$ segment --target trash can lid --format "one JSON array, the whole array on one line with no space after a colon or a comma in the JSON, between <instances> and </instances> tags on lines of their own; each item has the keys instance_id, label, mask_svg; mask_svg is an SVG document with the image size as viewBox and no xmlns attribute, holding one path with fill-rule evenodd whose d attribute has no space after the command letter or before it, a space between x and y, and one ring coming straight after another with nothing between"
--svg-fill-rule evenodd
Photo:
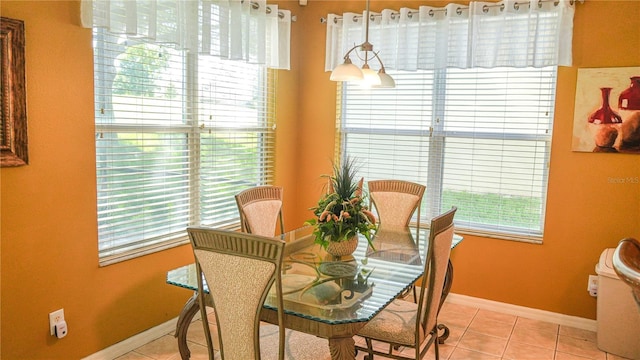
<instances>
[{"instance_id":1,"label":"trash can lid","mask_svg":"<svg viewBox=\"0 0 640 360\"><path fill-rule=\"evenodd\" d=\"M608 248L603 251L601 255L598 263L596 266L596 273L599 275L606 276L611 278L618 279L619 278L615 271L613 267L613 254L616 248Z\"/></svg>"}]
</instances>

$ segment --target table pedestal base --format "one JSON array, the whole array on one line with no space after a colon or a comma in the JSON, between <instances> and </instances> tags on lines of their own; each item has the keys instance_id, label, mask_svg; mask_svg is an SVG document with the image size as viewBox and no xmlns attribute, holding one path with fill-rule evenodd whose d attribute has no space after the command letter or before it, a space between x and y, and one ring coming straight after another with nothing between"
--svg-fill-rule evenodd
<instances>
[{"instance_id":1,"label":"table pedestal base","mask_svg":"<svg viewBox=\"0 0 640 360\"><path fill-rule=\"evenodd\" d=\"M355 360L355 341L351 336L346 338L335 338L329 339L329 343L331 358L334 359Z\"/></svg>"}]
</instances>

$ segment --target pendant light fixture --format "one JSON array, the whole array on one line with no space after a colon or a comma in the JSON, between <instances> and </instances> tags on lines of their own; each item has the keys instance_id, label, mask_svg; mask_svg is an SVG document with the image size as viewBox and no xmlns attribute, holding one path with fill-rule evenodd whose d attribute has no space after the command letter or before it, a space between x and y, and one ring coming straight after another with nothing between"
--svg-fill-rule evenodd
<instances>
[{"instance_id":1,"label":"pendant light fixture","mask_svg":"<svg viewBox=\"0 0 640 360\"><path fill-rule=\"evenodd\" d=\"M369 7L369 0L367 0L365 14L365 41L361 44L355 46L347 51L344 57L344 63L335 67L331 73L330 80L335 81L354 81L361 82L366 86L389 88L395 88L395 82L392 77L385 72L384 66L377 52L373 52L373 46L369 41L369 22L370 18ZM364 57L361 58L364 62L361 69L353 64L350 58L350 54L356 49L364 53ZM369 61L375 59L380 63L380 68L377 73L369 67ZM355 54L360 57L357 52Z\"/></svg>"}]
</instances>

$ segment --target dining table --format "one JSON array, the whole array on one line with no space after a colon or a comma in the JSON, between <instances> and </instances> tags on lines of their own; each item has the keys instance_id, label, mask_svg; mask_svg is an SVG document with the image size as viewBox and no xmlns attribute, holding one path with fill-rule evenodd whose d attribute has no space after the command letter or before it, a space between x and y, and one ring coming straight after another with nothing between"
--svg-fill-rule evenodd
<instances>
[{"instance_id":1,"label":"dining table","mask_svg":"<svg viewBox=\"0 0 640 360\"><path fill-rule=\"evenodd\" d=\"M358 246L352 255L337 257L330 255L318 244L314 243L313 227L307 226L276 236L285 241L282 269L282 280L285 327L328 339L332 360L355 360L355 344L354 335L370 320L394 300L411 292L415 283L424 273L430 229L410 227L395 229L380 227L370 241L360 234ZM187 340L187 330L199 308L199 302L196 267L193 263L168 271L166 283L194 291L184 306L178 318L175 335L178 341L180 355L183 360L191 358ZM275 292L271 291L265 300L261 314L261 321L277 324L278 320ZM441 306L451 288L453 277L453 265L449 262L441 302ZM450 332L445 324L439 324L438 328L443 331L437 340L442 344ZM451 247L456 247L464 238L456 234ZM204 281L204 291L209 293Z\"/></svg>"}]
</instances>

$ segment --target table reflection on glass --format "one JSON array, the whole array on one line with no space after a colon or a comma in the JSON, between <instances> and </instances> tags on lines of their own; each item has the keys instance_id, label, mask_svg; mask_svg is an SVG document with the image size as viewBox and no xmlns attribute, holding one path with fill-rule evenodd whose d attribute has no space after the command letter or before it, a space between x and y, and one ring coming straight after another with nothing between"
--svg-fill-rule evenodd
<instances>
[{"instance_id":1,"label":"table reflection on glass","mask_svg":"<svg viewBox=\"0 0 640 360\"><path fill-rule=\"evenodd\" d=\"M283 288L285 324L287 328L308 333L328 339L332 359L355 359L353 335L392 301L407 291L423 274L429 230L412 228L389 230L380 228L374 237L372 249L364 237L360 237L358 247L352 256L336 258L326 253L321 247L313 242L312 227L303 227L280 236L286 242L283 263L282 284ZM185 305L178 319L176 333L182 359L189 359L190 355L186 339L188 327L194 316L199 310L197 291L197 277L195 265L191 264L167 272L167 283L195 291ZM275 295L267 297L261 316L263 321L278 324ZM453 269L450 262L441 304L450 290L453 275ZM463 239L455 235L452 248ZM443 341L448 334L448 329L442 325L445 331Z\"/></svg>"}]
</instances>

